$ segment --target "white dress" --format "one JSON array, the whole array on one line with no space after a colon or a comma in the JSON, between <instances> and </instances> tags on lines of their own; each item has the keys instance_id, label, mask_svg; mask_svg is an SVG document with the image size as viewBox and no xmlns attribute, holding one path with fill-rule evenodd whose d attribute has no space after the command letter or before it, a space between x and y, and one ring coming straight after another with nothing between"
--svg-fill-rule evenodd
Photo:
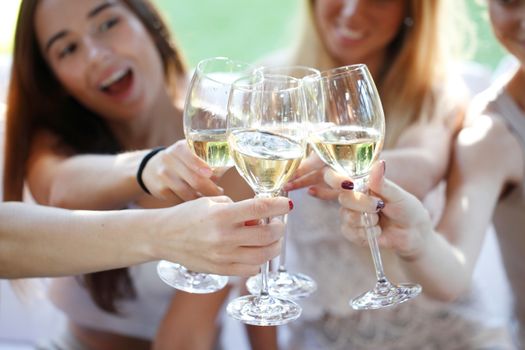
<instances>
[{"instance_id":1,"label":"white dress","mask_svg":"<svg viewBox=\"0 0 525 350\"><path fill-rule=\"evenodd\" d=\"M309 196L304 189L289 193L296 206L289 216L289 256L287 264L290 270L305 273L318 281L318 291L300 302L303 307L303 314L298 320L290 323L280 335L281 348L292 350L325 349L375 349L419 349L512 349L504 321L493 317L484 307L481 294L473 293L463 300L450 304L433 301L422 295L413 300L391 308L368 311L354 311L348 304L349 299L373 287L375 282L375 275L369 249L356 246L345 239L340 232L339 215L339 205L336 201L326 202ZM409 282L396 262L396 258L391 252L382 251L383 262L387 276L392 282Z\"/></svg>"},{"instance_id":2,"label":"white dress","mask_svg":"<svg viewBox=\"0 0 525 350\"><path fill-rule=\"evenodd\" d=\"M67 318L79 324L92 329L151 340L155 337L156 332L176 290L162 282L156 272L157 261L133 266L128 269L136 292L136 298L129 300L120 300L117 304L121 314L111 314L99 308L93 301L88 292L75 277L65 277L53 279L49 291L49 296L54 305L65 314Z\"/></svg>"}]
</instances>

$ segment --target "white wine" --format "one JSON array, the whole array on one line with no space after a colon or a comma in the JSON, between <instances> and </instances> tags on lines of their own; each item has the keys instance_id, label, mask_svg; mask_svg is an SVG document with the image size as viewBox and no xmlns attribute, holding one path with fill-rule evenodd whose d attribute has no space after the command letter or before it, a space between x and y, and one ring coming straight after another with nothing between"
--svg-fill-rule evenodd
<instances>
[{"instance_id":1,"label":"white wine","mask_svg":"<svg viewBox=\"0 0 525 350\"><path fill-rule=\"evenodd\" d=\"M310 137L310 142L313 147L322 160L336 171L349 176L358 177L368 174L372 164L377 158L381 145L381 136L378 130L362 128L354 126L335 126L315 133Z\"/></svg>"},{"instance_id":2,"label":"white wine","mask_svg":"<svg viewBox=\"0 0 525 350\"><path fill-rule=\"evenodd\" d=\"M211 168L224 168L233 166L233 161L230 156L229 147L226 136L226 131L223 129L216 129L214 130L202 130L198 132L190 132L187 137L189 145L196 155L205 161Z\"/></svg>"},{"instance_id":3,"label":"white wine","mask_svg":"<svg viewBox=\"0 0 525 350\"><path fill-rule=\"evenodd\" d=\"M287 182L299 165L304 155L305 150L302 144L287 137L264 131L248 130L241 130L232 132L229 139L233 158L239 172L256 193L275 193L279 191L283 185Z\"/></svg>"}]
</instances>

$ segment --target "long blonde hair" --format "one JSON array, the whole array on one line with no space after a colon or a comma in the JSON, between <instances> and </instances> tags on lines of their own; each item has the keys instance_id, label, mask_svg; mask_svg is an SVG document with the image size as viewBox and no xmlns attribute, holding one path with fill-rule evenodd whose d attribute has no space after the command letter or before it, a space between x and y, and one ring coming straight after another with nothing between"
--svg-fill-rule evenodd
<instances>
[{"instance_id":1,"label":"long blonde hair","mask_svg":"<svg viewBox=\"0 0 525 350\"><path fill-rule=\"evenodd\" d=\"M465 103L466 90L459 93L457 81L452 84L450 71L452 70L454 59L465 55L467 38L472 32L467 18L463 1L451 0L408 0L406 18L396 37L390 45L389 58L382 69L383 75L375 78L385 111L387 129L385 147L394 147L401 133L409 126L417 122L425 123L433 121L438 117L458 116ZM332 68L337 65L320 38L314 15L314 4L316 0L305 0L306 7L302 8L304 19L302 34L289 58L293 63L315 67L322 70ZM454 92L450 90L450 86L454 86ZM454 124L460 124L455 119Z\"/></svg>"}]
</instances>

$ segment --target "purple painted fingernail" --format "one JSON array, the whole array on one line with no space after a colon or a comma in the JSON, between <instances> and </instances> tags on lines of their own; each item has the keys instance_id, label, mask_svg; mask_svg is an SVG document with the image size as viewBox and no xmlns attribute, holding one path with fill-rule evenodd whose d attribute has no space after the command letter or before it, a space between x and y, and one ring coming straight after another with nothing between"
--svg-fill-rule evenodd
<instances>
[{"instance_id":1,"label":"purple painted fingernail","mask_svg":"<svg viewBox=\"0 0 525 350\"><path fill-rule=\"evenodd\" d=\"M354 189L354 185L352 181L346 180L341 183L341 187L344 189L348 190L352 190Z\"/></svg>"},{"instance_id":2,"label":"purple painted fingernail","mask_svg":"<svg viewBox=\"0 0 525 350\"><path fill-rule=\"evenodd\" d=\"M382 200L378 200L376 207L376 211L380 211L380 210L384 209L385 205L384 201Z\"/></svg>"}]
</instances>

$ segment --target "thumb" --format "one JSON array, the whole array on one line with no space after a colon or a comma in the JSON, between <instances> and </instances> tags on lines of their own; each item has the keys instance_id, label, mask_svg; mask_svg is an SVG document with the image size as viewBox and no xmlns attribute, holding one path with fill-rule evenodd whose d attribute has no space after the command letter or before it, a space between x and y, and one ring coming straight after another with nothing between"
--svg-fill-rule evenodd
<instances>
[{"instance_id":1,"label":"thumb","mask_svg":"<svg viewBox=\"0 0 525 350\"><path fill-rule=\"evenodd\" d=\"M384 160L380 160L374 164L370 173L368 186L370 191L376 195L380 197L386 202L394 202L406 199L407 192L403 190L391 181L385 179L386 164Z\"/></svg>"},{"instance_id":2,"label":"thumb","mask_svg":"<svg viewBox=\"0 0 525 350\"><path fill-rule=\"evenodd\" d=\"M423 206L419 200L414 196L391 181L384 178L386 167L385 161L381 160L374 165L371 171L369 181L369 190L376 196L380 197L386 203L385 211L396 209L397 215L401 215L401 213L414 214L421 211L425 211Z\"/></svg>"}]
</instances>

